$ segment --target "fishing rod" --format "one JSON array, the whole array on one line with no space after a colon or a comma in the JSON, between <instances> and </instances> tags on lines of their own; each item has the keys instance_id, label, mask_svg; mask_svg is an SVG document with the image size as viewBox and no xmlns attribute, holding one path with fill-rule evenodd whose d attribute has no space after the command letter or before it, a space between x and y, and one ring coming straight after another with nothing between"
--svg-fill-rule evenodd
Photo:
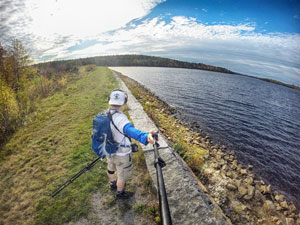
<instances>
[{"instance_id":1,"label":"fishing rod","mask_svg":"<svg viewBox=\"0 0 300 225\"><path fill-rule=\"evenodd\" d=\"M153 145L154 149L154 157L155 157L154 161L154 165L156 169L157 182L158 190L159 204L161 219L163 225L172 225L172 222L168 203L166 191L164 181L162 170L162 168L166 166L166 164L164 160L159 156L158 150L160 145L159 146L158 139L158 131L152 135L155 141Z\"/></svg>"},{"instance_id":2,"label":"fishing rod","mask_svg":"<svg viewBox=\"0 0 300 225\"><path fill-rule=\"evenodd\" d=\"M98 161L99 159L100 161L101 157L96 158L93 162L92 162L86 166L82 169L70 179L62 185L55 191L53 192L51 196L53 197L51 198L53 198L65 188L69 185L75 180L79 177L84 173L92 168Z\"/></svg>"}]
</instances>

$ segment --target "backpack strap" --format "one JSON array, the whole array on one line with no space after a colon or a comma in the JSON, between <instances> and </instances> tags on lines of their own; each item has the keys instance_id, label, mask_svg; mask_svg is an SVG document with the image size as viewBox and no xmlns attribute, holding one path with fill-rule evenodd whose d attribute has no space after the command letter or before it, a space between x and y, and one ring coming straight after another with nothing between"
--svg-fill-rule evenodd
<instances>
[{"instance_id":1,"label":"backpack strap","mask_svg":"<svg viewBox=\"0 0 300 225\"><path fill-rule=\"evenodd\" d=\"M111 113L110 110L108 110L107 115L110 120L118 132L120 133L129 139L130 143L131 142L131 138L127 135L120 131L116 125L115 124L112 118L113 115L117 113L121 113L120 112L116 110L115 112Z\"/></svg>"}]
</instances>

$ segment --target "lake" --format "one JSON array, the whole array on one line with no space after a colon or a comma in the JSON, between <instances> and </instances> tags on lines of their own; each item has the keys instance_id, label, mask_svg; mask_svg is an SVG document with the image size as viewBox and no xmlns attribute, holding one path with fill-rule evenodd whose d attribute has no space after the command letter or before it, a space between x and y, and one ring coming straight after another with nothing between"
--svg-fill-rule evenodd
<instances>
[{"instance_id":1,"label":"lake","mask_svg":"<svg viewBox=\"0 0 300 225\"><path fill-rule=\"evenodd\" d=\"M215 143L224 144L231 150L235 151L240 162L245 165L250 164L254 166L254 172L278 191L284 194L287 198L293 200L299 207L300 201L300 91L246 76L234 75L208 71L172 68L142 67L111 67L115 70L141 83L169 104L174 106L187 118L198 123L203 131L210 136Z\"/></svg>"}]
</instances>

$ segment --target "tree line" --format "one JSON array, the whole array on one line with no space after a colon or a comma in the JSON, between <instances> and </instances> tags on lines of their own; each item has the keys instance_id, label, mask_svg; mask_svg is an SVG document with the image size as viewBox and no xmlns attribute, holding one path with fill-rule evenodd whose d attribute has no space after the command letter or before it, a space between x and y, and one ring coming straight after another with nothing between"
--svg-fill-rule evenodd
<instances>
[{"instance_id":1,"label":"tree line","mask_svg":"<svg viewBox=\"0 0 300 225\"><path fill-rule=\"evenodd\" d=\"M156 67L162 67L183 68L196 69L212 71L232 74L235 73L225 68L213 66L208 65L200 63L192 63L175 60L172 59L159 57L142 55L113 55L111 56L100 56L85 58L61 61L56 61L38 64L35 66L38 68L59 68L63 67L67 68L71 68L75 66L79 66L93 64L99 66L135 66Z\"/></svg>"},{"instance_id":2,"label":"tree line","mask_svg":"<svg viewBox=\"0 0 300 225\"><path fill-rule=\"evenodd\" d=\"M283 83L284 82L277 81L272 79L264 78L257 78L264 81L269 82L280 85L285 86L289 88L290 88L300 91L300 87L295 85Z\"/></svg>"}]
</instances>

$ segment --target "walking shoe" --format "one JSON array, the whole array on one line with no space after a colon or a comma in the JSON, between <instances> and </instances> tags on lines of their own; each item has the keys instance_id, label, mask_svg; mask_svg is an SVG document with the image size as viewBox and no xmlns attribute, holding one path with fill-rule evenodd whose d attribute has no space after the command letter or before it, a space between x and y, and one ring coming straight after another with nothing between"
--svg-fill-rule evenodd
<instances>
[{"instance_id":1,"label":"walking shoe","mask_svg":"<svg viewBox=\"0 0 300 225\"><path fill-rule=\"evenodd\" d=\"M116 196L116 198L121 199L127 199L133 196L133 193L132 192L120 191L122 192L117 191Z\"/></svg>"},{"instance_id":2,"label":"walking shoe","mask_svg":"<svg viewBox=\"0 0 300 225\"><path fill-rule=\"evenodd\" d=\"M112 182L110 182L110 189L112 190L116 190L117 188L116 181Z\"/></svg>"}]
</instances>

